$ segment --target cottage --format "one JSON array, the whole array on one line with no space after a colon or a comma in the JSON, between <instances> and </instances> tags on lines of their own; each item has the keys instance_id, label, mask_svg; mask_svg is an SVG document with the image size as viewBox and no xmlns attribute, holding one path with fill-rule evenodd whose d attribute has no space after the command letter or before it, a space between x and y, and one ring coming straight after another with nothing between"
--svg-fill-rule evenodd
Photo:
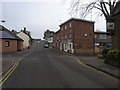
<instances>
[{"instance_id":1,"label":"cottage","mask_svg":"<svg viewBox=\"0 0 120 90\"><path fill-rule=\"evenodd\" d=\"M31 38L28 31L27 32L25 27L23 31L22 29L21 31L17 33L17 36L24 40L23 43L23 49L27 49L26 48L28 49L30 47L31 43Z\"/></svg>"},{"instance_id":2,"label":"cottage","mask_svg":"<svg viewBox=\"0 0 120 90\"><path fill-rule=\"evenodd\" d=\"M15 35L12 34L8 29L1 25L0 26L0 46L1 44L0 52L4 53L5 52L13 52L18 51L23 49L23 40Z\"/></svg>"}]
</instances>

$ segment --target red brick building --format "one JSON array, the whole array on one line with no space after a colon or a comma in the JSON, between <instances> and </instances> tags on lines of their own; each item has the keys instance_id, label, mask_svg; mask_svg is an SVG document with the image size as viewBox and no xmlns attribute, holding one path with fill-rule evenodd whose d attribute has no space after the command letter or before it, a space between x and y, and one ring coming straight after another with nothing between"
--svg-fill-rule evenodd
<instances>
[{"instance_id":1,"label":"red brick building","mask_svg":"<svg viewBox=\"0 0 120 90\"><path fill-rule=\"evenodd\" d=\"M0 46L0 52L4 53L5 52L11 52L18 51L23 49L23 40L20 38L14 35L8 30L4 27L0 25L0 44L1 48Z\"/></svg>"},{"instance_id":2,"label":"red brick building","mask_svg":"<svg viewBox=\"0 0 120 90\"><path fill-rule=\"evenodd\" d=\"M55 47L63 51L71 53L82 54L94 54L94 22L83 20L75 18L72 18L68 20L60 25L60 30L54 34L54 47Z\"/></svg>"},{"instance_id":3,"label":"red brick building","mask_svg":"<svg viewBox=\"0 0 120 90\"><path fill-rule=\"evenodd\" d=\"M59 33L60 35L60 30L58 30L55 34L54 32L53 39L53 47L58 48L56 49L60 49L60 44L59 46L60 42L60 37Z\"/></svg>"},{"instance_id":4,"label":"red brick building","mask_svg":"<svg viewBox=\"0 0 120 90\"><path fill-rule=\"evenodd\" d=\"M94 34L95 38L94 36L95 44L95 53L101 53L104 49L108 49L112 47L111 38L111 37L110 33L106 32L94 32Z\"/></svg>"}]
</instances>

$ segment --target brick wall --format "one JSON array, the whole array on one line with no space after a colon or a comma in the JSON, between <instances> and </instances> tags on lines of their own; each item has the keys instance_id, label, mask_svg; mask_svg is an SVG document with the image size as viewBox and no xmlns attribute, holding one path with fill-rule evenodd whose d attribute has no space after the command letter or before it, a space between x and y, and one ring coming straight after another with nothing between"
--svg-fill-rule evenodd
<instances>
[{"instance_id":1,"label":"brick wall","mask_svg":"<svg viewBox=\"0 0 120 90\"><path fill-rule=\"evenodd\" d=\"M96 35L95 42L99 43L102 42L111 42L111 36L109 35L106 34L108 33L104 33L96 32L94 34ZM100 35L106 35L106 38L107 39L100 39Z\"/></svg>"},{"instance_id":2,"label":"brick wall","mask_svg":"<svg viewBox=\"0 0 120 90\"><path fill-rule=\"evenodd\" d=\"M5 52L10 52L17 51L17 40L13 40L5 39L0 39L0 45L3 45L1 47L3 48L0 48L0 51ZM8 47L5 46L5 42L8 41L10 42L10 46Z\"/></svg>"},{"instance_id":3,"label":"brick wall","mask_svg":"<svg viewBox=\"0 0 120 90\"><path fill-rule=\"evenodd\" d=\"M81 21L74 21L74 27L75 25L74 30L74 49L75 53L80 54L94 54L94 23L87 22Z\"/></svg>"},{"instance_id":4,"label":"brick wall","mask_svg":"<svg viewBox=\"0 0 120 90\"><path fill-rule=\"evenodd\" d=\"M17 44L17 50L19 51L23 50L23 41L18 41Z\"/></svg>"},{"instance_id":5,"label":"brick wall","mask_svg":"<svg viewBox=\"0 0 120 90\"><path fill-rule=\"evenodd\" d=\"M114 35L112 35L112 41L113 49L120 49L120 13L118 14L113 17L115 21L115 26Z\"/></svg>"}]
</instances>

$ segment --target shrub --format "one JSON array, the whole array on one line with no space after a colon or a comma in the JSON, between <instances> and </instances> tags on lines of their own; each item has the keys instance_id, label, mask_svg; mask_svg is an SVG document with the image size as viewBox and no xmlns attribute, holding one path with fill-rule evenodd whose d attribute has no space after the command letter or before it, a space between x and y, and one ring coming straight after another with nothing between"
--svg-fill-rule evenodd
<instances>
[{"instance_id":1,"label":"shrub","mask_svg":"<svg viewBox=\"0 0 120 90\"><path fill-rule=\"evenodd\" d=\"M101 53L101 55L105 58L106 58L108 53L110 50L111 49L104 49Z\"/></svg>"},{"instance_id":2,"label":"shrub","mask_svg":"<svg viewBox=\"0 0 120 90\"><path fill-rule=\"evenodd\" d=\"M116 60L119 61L120 59L120 50L110 50L107 55L106 59L112 60Z\"/></svg>"},{"instance_id":3,"label":"shrub","mask_svg":"<svg viewBox=\"0 0 120 90\"><path fill-rule=\"evenodd\" d=\"M120 67L120 50L110 50L107 55L106 58L107 63L114 66Z\"/></svg>"}]
</instances>

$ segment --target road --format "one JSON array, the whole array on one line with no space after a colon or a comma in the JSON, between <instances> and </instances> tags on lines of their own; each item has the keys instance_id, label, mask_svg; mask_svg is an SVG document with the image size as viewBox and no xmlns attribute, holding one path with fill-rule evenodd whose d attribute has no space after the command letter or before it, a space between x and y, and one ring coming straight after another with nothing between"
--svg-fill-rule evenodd
<instances>
[{"instance_id":1,"label":"road","mask_svg":"<svg viewBox=\"0 0 120 90\"><path fill-rule=\"evenodd\" d=\"M76 61L76 58L70 55L57 50L52 48L44 48L43 45L44 44L38 43L33 45L35 46L31 48L31 53L21 60L18 66L5 82L3 85L3 88L118 88L118 83L92 70L85 67Z\"/></svg>"}]
</instances>

